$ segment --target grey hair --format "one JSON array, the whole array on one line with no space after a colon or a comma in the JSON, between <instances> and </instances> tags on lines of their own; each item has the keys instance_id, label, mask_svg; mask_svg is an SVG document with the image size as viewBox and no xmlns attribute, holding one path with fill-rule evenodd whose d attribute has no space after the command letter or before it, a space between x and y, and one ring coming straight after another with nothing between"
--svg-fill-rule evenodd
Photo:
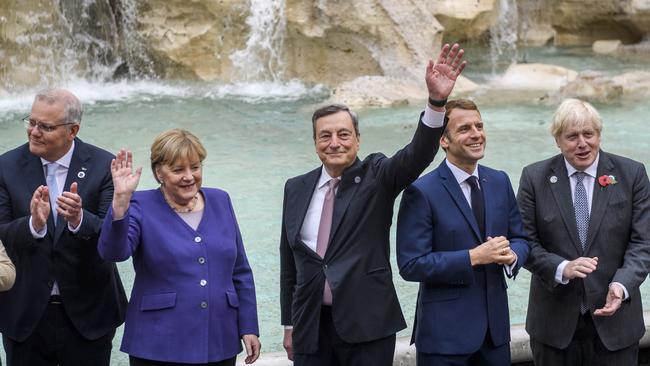
<instances>
[{"instance_id":1,"label":"grey hair","mask_svg":"<svg viewBox=\"0 0 650 366\"><path fill-rule=\"evenodd\" d=\"M45 89L38 92L35 97L34 102L44 102L48 104L53 104L61 101L64 105L64 115L62 123L82 124L81 123L83 112L83 108L81 103L75 95L65 89L53 88ZM69 129L70 126L65 126Z\"/></svg>"},{"instance_id":2,"label":"grey hair","mask_svg":"<svg viewBox=\"0 0 650 366\"><path fill-rule=\"evenodd\" d=\"M314 141L316 138L316 121L321 118L330 115L343 111L348 113L352 121L356 136L358 137L360 136L358 124L359 124L358 117L356 113L350 110L348 106L341 104L330 104L322 107L316 110L313 114L312 119L313 135Z\"/></svg>"}]
</instances>

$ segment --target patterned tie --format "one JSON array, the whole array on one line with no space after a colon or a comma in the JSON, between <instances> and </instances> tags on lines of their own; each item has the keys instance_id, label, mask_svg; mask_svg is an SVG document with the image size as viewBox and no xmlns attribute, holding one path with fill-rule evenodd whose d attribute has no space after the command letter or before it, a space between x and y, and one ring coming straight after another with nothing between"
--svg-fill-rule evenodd
<instances>
[{"instance_id":1,"label":"patterned tie","mask_svg":"<svg viewBox=\"0 0 650 366\"><path fill-rule=\"evenodd\" d=\"M335 190L339 182L339 179L333 178L328 183L328 188L326 192L323 204L317 238L317 243L316 252L323 259L328 246L331 229L334 204L334 200ZM328 282L326 278L323 294L323 305L332 305L332 293Z\"/></svg>"},{"instance_id":2,"label":"patterned tie","mask_svg":"<svg viewBox=\"0 0 650 366\"><path fill-rule=\"evenodd\" d=\"M576 178L576 185L574 195L574 208L579 237L583 253L585 249L588 229L589 215L588 201L585 187L583 183L583 180L586 174L578 171L573 174ZM580 310L581 314L585 314L589 310L584 294L580 304Z\"/></svg>"},{"instance_id":3,"label":"patterned tie","mask_svg":"<svg viewBox=\"0 0 650 366\"><path fill-rule=\"evenodd\" d=\"M576 219L577 227L582 249L584 251L586 244L589 220L589 210L586 190L583 181L586 174L583 172L575 172L574 175L576 178L576 185L574 195L574 208Z\"/></svg>"},{"instance_id":4,"label":"patterned tie","mask_svg":"<svg viewBox=\"0 0 650 366\"><path fill-rule=\"evenodd\" d=\"M486 239L485 238L485 216L484 197L479 185L477 177L471 176L465 180L471 186L471 202L472 210L476 219L481 235L482 240Z\"/></svg>"},{"instance_id":5,"label":"patterned tie","mask_svg":"<svg viewBox=\"0 0 650 366\"><path fill-rule=\"evenodd\" d=\"M48 163L46 167L47 171L46 181L48 188L49 192L49 196L53 218L54 224L56 225L58 215L56 210L57 206L56 199L59 194L58 183L57 185L56 174L59 164L55 163Z\"/></svg>"}]
</instances>

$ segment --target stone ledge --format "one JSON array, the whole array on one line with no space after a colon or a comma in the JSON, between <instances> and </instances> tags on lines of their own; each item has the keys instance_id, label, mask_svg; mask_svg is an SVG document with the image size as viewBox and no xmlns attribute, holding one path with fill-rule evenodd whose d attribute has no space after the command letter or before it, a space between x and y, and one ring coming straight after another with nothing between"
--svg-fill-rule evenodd
<instances>
[{"instance_id":1,"label":"stone ledge","mask_svg":"<svg viewBox=\"0 0 650 366\"><path fill-rule=\"evenodd\" d=\"M516 324L511 327L511 344L510 344L512 360L512 364L527 363L532 360L532 355L529 343L529 337L525 330L525 324ZM399 337L396 343L395 357L393 363L394 366L415 366L415 358L416 352L414 346L410 345L410 337ZM285 352L272 352L270 353L263 353L259 359L254 365L259 366L291 366L293 363L287 360ZM644 312L644 319L646 326L646 332L640 341L640 349L650 348L650 312ZM237 361L237 365L244 365L244 357L240 356Z\"/></svg>"}]
</instances>

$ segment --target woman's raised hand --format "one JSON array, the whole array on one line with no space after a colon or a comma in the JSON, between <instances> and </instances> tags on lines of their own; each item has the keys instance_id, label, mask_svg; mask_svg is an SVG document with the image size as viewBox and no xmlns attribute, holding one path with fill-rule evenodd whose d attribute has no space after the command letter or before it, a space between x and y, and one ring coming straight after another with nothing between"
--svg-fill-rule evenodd
<instances>
[{"instance_id":1,"label":"woman's raised hand","mask_svg":"<svg viewBox=\"0 0 650 366\"><path fill-rule=\"evenodd\" d=\"M124 216L129 206L130 198L137 187L142 173L142 168L140 167L133 171L132 153L124 149L120 149L111 163L111 171L114 188L113 203L112 202L113 212L113 217L115 220L120 219Z\"/></svg>"}]
</instances>

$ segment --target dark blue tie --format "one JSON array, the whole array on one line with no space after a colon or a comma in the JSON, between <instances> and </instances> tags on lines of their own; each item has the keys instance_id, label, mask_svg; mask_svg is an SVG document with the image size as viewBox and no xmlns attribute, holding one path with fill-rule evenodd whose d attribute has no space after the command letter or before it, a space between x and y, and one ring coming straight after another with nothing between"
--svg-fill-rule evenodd
<instances>
[{"instance_id":1,"label":"dark blue tie","mask_svg":"<svg viewBox=\"0 0 650 366\"><path fill-rule=\"evenodd\" d=\"M474 176L471 176L465 180L471 186L471 202L472 210L476 219L481 235L481 239L484 240L485 238L485 216L484 197L479 185L478 179Z\"/></svg>"}]
</instances>

